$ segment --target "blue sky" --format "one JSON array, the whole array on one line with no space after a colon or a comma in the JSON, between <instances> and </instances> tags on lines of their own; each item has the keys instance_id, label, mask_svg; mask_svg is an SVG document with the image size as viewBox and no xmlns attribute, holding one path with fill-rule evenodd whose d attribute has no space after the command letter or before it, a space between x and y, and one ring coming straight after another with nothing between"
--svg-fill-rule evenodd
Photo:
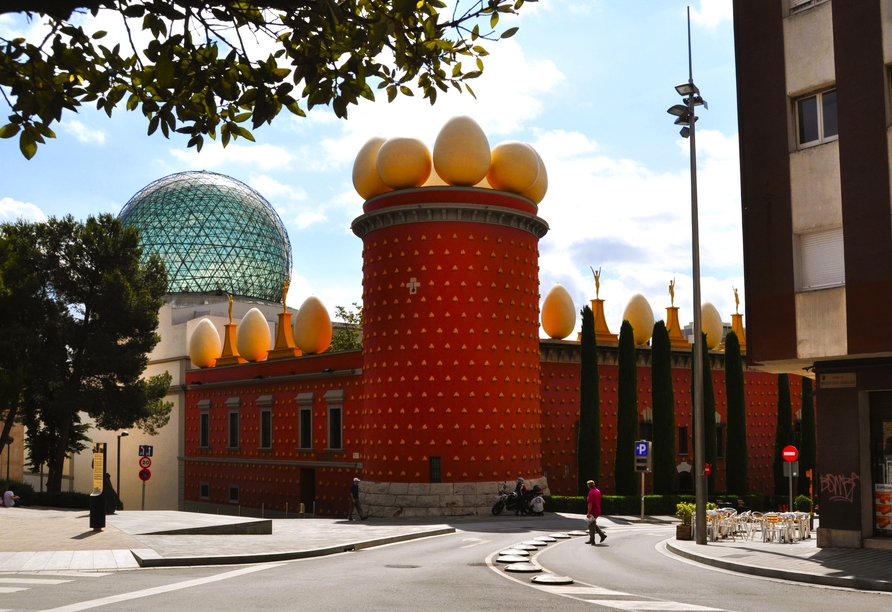
<instances>
[{"instance_id":1,"label":"blue sky","mask_svg":"<svg viewBox=\"0 0 892 612\"><path fill-rule=\"evenodd\" d=\"M590 267L602 268L600 297L606 300L607 325L617 333L626 303L636 293L644 294L660 320L669 304L668 281L676 279L675 301L683 324L692 320L690 187L688 141L682 139L665 109L680 101L673 86L688 79L685 0L544 0L523 6L520 16L501 24L521 26L515 37L490 45L484 75L472 84L478 99L454 92L440 97L433 108L419 95L387 103L386 96L350 109L350 119L338 120L328 109L316 107L303 120L286 114L255 132L256 144L241 139L227 148L207 144L201 154L186 148L186 138L146 137L147 124L140 115L119 109L112 119L89 109L64 115L53 139L30 162L20 155L15 139L0 142L0 220L70 215L81 218L102 212L118 213L131 196L152 181L175 172L204 169L227 174L254 187L270 201L283 219L292 242L294 267L289 305L297 307L310 294L318 296L333 315L335 306L361 302L361 241L350 232L350 222L362 212L362 201L352 188L351 169L357 150L372 136L414 136L432 146L440 127L453 115L468 114L480 124L492 145L507 139L533 144L548 167L549 190L538 211L552 228L540 243L540 292L543 297L556 282L566 286L579 309L596 295ZM740 311L745 313L740 218L737 129L731 0L687 0L691 2L695 81L709 104L697 124L702 294L729 321L735 307L732 286L740 289ZM0 19L3 36L29 28L21 19Z\"/></svg>"}]
</instances>

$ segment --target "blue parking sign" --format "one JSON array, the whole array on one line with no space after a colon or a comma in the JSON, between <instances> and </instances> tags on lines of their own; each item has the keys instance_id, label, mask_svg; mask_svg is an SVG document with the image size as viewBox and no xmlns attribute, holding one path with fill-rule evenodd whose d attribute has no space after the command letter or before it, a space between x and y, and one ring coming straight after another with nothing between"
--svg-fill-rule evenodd
<instances>
[{"instance_id":1,"label":"blue parking sign","mask_svg":"<svg viewBox=\"0 0 892 612\"><path fill-rule=\"evenodd\" d=\"M648 447L649 445L645 442L635 442L635 457L648 457Z\"/></svg>"}]
</instances>

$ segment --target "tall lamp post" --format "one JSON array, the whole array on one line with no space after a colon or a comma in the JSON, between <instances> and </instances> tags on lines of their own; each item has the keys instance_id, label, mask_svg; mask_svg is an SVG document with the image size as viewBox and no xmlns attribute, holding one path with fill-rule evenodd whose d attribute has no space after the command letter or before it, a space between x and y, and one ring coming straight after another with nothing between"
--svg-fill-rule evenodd
<instances>
[{"instance_id":1,"label":"tall lamp post","mask_svg":"<svg viewBox=\"0 0 892 612\"><path fill-rule=\"evenodd\" d=\"M694 334L692 375L694 382L693 396L694 402L694 457L696 509L694 520L696 544L707 545L706 509L707 497L707 477L705 473L705 450L702 335L700 281L699 239L696 164L695 116L695 107L701 105L708 108L693 80L692 73L692 62L690 20L690 6L687 13L688 39L689 81L675 87L677 93L683 97L683 103L672 106L667 112L676 117L675 124L682 126L680 133L682 137L689 138L690 154L692 236L693 315Z\"/></svg>"},{"instance_id":2,"label":"tall lamp post","mask_svg":"<svg viewBox=\"0 0 892 612\"><path fill-rule=\"evenodd\" d=\"M129 431L123 430L118 434L117 439L117 459L116 482L116 493L119 499L121 498L120 483L121 455L121 438L129 436Z\"/></svg>"}]
</instances>

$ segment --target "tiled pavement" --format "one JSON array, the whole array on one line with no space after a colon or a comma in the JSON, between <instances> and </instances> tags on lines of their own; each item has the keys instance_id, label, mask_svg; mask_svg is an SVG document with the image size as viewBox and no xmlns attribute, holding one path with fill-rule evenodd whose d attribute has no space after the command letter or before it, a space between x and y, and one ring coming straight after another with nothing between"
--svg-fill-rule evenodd
<instances>
[{"instance_id":1,"label":"tiled pavement","mask_svg":"<svg viewBox=\"0 0 892 612\"><path fill-rule=\"evenodd\" d=\"M372 519L350 523L342 519L303 518L274 520L167 511L125 511L106 517L106 527L100 532L89 528L89 512L33 508L0 509L0 572L134 569L138 567L208 565L272 561L317 556L458 531L491 528L494 521L504 521L496 527L561 531L579 528L580 515L549 513L529 526L497 517L440 517L436 519ZM817 549L814 539L792 544L764 543L760 541L712 542L705 546L672 538L665 542L668 552L702 563L742 573L821 584L892 592L892 550L858 549ZM637 517L604 517L603 526L637 524ZM677 522L674 517L649 517L647 522L669 524Z\"/></svg>"}]
</instances>

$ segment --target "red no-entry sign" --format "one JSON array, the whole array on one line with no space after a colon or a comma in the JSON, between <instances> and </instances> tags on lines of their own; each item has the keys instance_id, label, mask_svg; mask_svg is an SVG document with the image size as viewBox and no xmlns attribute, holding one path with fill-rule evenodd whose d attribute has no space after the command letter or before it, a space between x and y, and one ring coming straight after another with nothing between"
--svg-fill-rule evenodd
<instances>
[{"instance_id":1,"label":"red no-entry sign","mask_svg":"<svg viewBox=\"0 0 892 612\"><path fill-rule=\"evenodd\" d=\"M704 466L704 473L706 477L710 476L711 472L711 466L709 463L705 463Z\"/></svg>"},{"instance_id":2,"label":"red no-entry sign","mask_svg":"<svg viewBox=\"0 0 892 612\"><path fill-rule=\"evenodd\" d=\"M789 445L782 450L782 456L785 461L790 462L796 461L798 459L799 455L798 449L795 446Z\"/></svg>"}]
</instances>

